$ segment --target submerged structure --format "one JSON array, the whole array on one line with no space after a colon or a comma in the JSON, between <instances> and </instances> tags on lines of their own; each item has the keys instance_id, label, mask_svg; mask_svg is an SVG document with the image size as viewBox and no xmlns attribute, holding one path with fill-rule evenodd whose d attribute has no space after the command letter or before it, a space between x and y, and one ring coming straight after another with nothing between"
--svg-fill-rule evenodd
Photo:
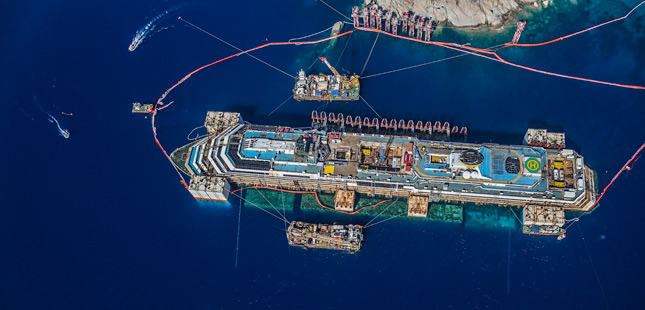
<instances>
[{"instance_id":1,"label":"submerged structure","mask_svg":"<svg viewBox=\"0 0 645 310\"><path fill-rule=\"evenodd\" d=\"M329 63L325 57L320 57L320 60L323 61L334 74L332 75L306 75L304 70L300 70L297 76L293 92L294 99L298 101L308 100L327 101L354 101L359 99L360 88L360 84L358 75L354 75L350 76L341 74Z\"/></svg>"},{"instance_id":2,"label":"submerged structure","mask_svg":"<svg viewBox=\"0 0 645 310\"><path fill-rule=\"evenodd\" d=\"M590 211L597 196L594 171L585 164L584 158L572 150L549 144L544 146L484 144L449 141L463 139L467 133L466 128L450 127L449 123L431 122L398 121L374 120L312 113L312 127L308 129L297 129L285 126L254 125L243 122L239 113L221 112L208 112L205 125L210 135L182 147L171 153L171 159L176 167L191 177L189 190L196 199L215 200L226 200L231 190L231 184L300 191L336 193L335 205L328 208L347 213L355 211L355 195L394 197L408 201L408 217L425 217L437 211L432 205L440 201L450 204L470 203L523 208L523 232L531 234L563 234L564 211ZM451 213L450 218L461 220L451 207L440 213Z\"/></svg>"}]
</instances>

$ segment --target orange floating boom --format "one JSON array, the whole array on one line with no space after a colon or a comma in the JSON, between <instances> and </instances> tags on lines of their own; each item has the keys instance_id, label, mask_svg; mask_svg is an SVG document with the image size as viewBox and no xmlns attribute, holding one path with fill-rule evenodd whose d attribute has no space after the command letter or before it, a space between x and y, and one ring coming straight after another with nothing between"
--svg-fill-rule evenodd
<instances>
[{"instance_id":1,"label":"orange floating boom","mask_svg":"<svg viewBox=\"0 0 645 310\"><path fill-rule=\"evenodd\" d=\"M359 209L352 212L343 211L332 208L324 205L320 200L317 192L313 191L299 191L280 189L271 187L261 186L252 186L248 187L237 189L231 192L231 194L244 190L249 189L265 189L283 192L301 194L314 194L319 205L324 208L334 211L351 215L356 214L364 209L369 208L375 207L383 203L392 200L390 199L383 200L375 204L362 207Z\"/></svg>"}]
</instances>

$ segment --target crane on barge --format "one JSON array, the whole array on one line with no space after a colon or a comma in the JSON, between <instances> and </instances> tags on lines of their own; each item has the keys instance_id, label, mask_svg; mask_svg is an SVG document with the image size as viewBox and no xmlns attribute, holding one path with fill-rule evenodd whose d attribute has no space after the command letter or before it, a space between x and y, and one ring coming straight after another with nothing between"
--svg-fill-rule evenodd
<instances>
[{"instance_id":1,"label":"crane on barge","mask_svg":"<svg viewBox=\"0 0 645 310\"><path fill-rule=\"evenodd\" d=\"M349 80L347 79L338 72L328 61L325 57L320 57L320 60L332 71L335 76L339 79L346 89L351 89L359 86L358 76L356 75L352 76Z\"/></svg>"}]
</instances>

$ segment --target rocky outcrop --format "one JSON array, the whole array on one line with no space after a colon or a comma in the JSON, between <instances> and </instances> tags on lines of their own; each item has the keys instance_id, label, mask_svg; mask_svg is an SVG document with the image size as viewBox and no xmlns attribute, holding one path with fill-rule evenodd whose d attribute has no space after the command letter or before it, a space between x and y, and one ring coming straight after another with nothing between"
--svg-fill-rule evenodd
<instances>
[{"instance_id":1,"label":"rocky outcrop","mask_svg":"<svg viewBox=\"0 0 645 310\"><path fill-rule=\"evenodd\" d=\"M535 4L539 1L533 0L370 0L365 0L366 4L371 3L375 3L385 10L396 12L399 17L404 12L411 11L420 16L431 18L439 22L449 22L458 27L473 27L483 25L502 26L505 18L511 13L520 9L522 5L531 4ZM548 4L549 0L539 2L545 2L544 5Z\"/></svg>"}]
</instances>

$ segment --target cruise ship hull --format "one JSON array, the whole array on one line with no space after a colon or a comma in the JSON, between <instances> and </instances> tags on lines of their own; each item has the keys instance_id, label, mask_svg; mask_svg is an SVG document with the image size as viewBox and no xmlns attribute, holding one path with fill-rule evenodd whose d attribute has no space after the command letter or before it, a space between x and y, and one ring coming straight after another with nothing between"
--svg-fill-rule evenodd
<instances>
[{"instance_id":1,"label":"cruise ship hull","mask_svg":"<svg viewBox=\"0 0 645 310\"><path fill-rule=\"evenodd\" d=\"M416 128L359 131L314 122L313 129L304 130L281 126L270 126L245 124L238 113L209 112L205 125L209 130L209 136L178 149L171 155L174 165L192 178L189 189L197 199L208 199L217 195L219 200L225 200L230 192L230 183L305 192L354 193L370 196L396 197L407 199L410 204L409 216L427 216L428 205L438 202L487 204L528 208L538 207L547 209L531 209L526 218L527 225L537 226L538 230L525 233L541 233L540 227L549 227L547 232L557 232L555 215L538 220L530 217L549 211L589 211L597 196L594 171L584 164L584 158L571 149L556 150L524 145L475 144L471 143L425 140ZM330 206L338 210L340 206Z\"/></svg>"}]
</instances>

